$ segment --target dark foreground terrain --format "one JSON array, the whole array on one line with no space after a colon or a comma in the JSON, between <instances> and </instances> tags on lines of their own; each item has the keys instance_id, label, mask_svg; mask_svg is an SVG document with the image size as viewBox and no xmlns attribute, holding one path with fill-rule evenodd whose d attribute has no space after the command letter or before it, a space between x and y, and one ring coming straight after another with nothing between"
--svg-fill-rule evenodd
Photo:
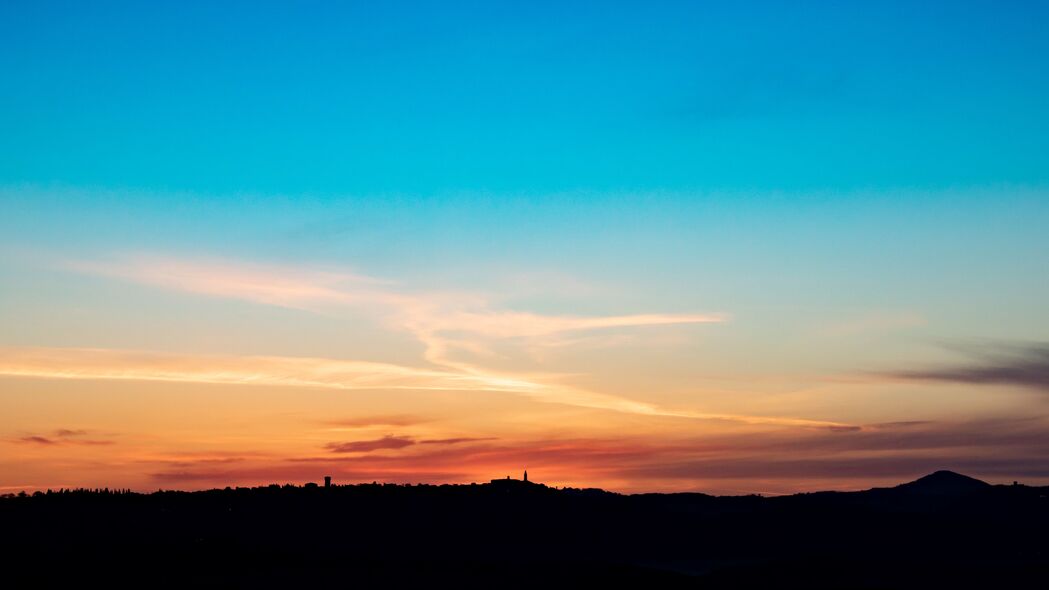
<instances>
[{"instance_id":1,"label":"dark foreground terrain","mask_svg":"<svg viewBox=\"0 0 1049 590\"><path fill-rule=\"evenodd\" d=\"M991 485L950 472L940 472L894 488L848 493L827 492L780 497L714 497L701 494L618 495L597 490L555 489L514 480L482 485L432 486L366 485L322 487L273 486L192 492L122 493L100 491L67 491L0 499L0 563L5 587L57 587L102 582L103 586L291 588L313 585L342 588L403 587L591 587L614 584L642 588L870 588L1047 587L1049 577L1049 488Z\"/></svg>"}]
</instances>

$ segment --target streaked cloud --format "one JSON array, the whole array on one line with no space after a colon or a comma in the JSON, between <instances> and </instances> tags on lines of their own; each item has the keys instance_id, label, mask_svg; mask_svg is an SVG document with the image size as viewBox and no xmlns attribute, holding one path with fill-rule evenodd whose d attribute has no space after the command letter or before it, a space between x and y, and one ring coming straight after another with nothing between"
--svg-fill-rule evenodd
<instances>
[{"instance_id":1,"label":"streaked cloud","mask_svg":"<svg viewBox=\"0 0 1049 590\"><path fill-rule=\"evenodd\" d=\"M419 444L424 445L455 445L495 440L495 437L457 437L451 438L418 440L414 437L398 435L387 435L377 439L345 442L334 442L326 444L325 448L335 453L365 453L377 450L396 450Z\"/></svg>"},{"instance_id":2,"label":"streaked cloud","mask_svg":"<svg viewBox=\"0 0 1049 590\"><path fill-rule=\"evenodd\" d=\"M324 447L332 452L337 453L360 453L386 449L399 449L416 444L416 442L412 437L388 435L378 439L338 443L329 443Z\"/></svg>"},{"instance_id":3,"label":"streaked cloud","mask_svg":"<svg viewBox=\"0 0 1049 590\"><path fill-rule=\"evenodd\" d=\"M347 390L407 389L411 390L474 391L515 394L543 402L643 415L731 421L753 424L775 424L823 428L846 426L835 422L788 417L699 412L685 409L673 409L587 390L560 383L557 375L510 375L473 369L431 369L362 361L299 357L190 355L102 349L23 347L0 347L0 375L45 378L131 380L238 385L313 387Z\"/></svg>"},{"instance_id":4,"label":"streaked cloud","mask_svg":"<svg viewBox=\"0 0 1049 590\"><path fill-rule=\"evenodd\" d=\"M88 432L82 429L59 429L54 432L54 436L61 437L65 437L82 436L87 434Z\"/></svg>"},{"instance_id":5,"label":"streaked cloud","mask_svg":"<svg viewBox=\"0 0 1049 590\"><path fill-rule=\"evenodd\" d=\"M515 380L431 369L416 368L384 363L299 357L183 355L121 350L70 348L0 347L0 375L82 379L104 379L297 386L345 389L411 389L509 391L525 391L538 385Z\"/></svg>"},{"instance_id":6,"label":"streaked cloud","mask_svg":"<svg viewBox=\"0 0 1049 590\"><path fill-rule=\"evenodd\" d=\"M185 260L174 257L135 255L99 261L70 261L64 265L74 271L135 282L156 287L204 295L253 301L258 303L298 308L306 308L325 303L351 303L358 300L354 293L379 284L379 280L339 271L307 270L297 267L282 267L278 270L271 266L242 262L231 262L217 259Z\"/></svg>"},{"instance_id":7,"label":"streaked cloud","mask_svg":"<svg viewBox=\"0 0 1049 590\"><path fill-rule=\"evenodd\" d=\"M214 259L187 259L165 256L134 255L114 257L106 260L73 261L65 263L64 267L77 272L118 279L175 291L327 313L340 309L366 311L370 317L380 318L392 329L412 333L426 348L425 359L435 364L465 368L471 365L451 357L456 352L486 355L489 340L532 339L564 333L623 328L725 322L726 314L642 314L599 316L546 315L498 307L487 294L470 292L420 292L394 282L343 270L317 269Z\"/></svg>"},{"instance_id":8,"label":"streaked cloud","mask_svg":"<svg viewBox=\"0 0 1049 590\"><path fill-rule=\"evenodd\" d=\"M32 434L23 436L13 439L15 443L45 446L72 445L77 445L94 446L115 444L113 440L91 439L78 438L85 431L71 431L59 430L52 436L47 436L39 434ZM63 434L63 432L73 432L76 434L71 435Z\"/></svg>"},{"instance_id":9,"label":"streaked cloud","mask_svg":"<svg viewBox=\"0 0 1049 590\"><path fill-rule=\"evenodd\" d=\"M499 391L518 393L542 401L632 413L718 419L763 419L672 411L649 404L565 385L559 376L519 370L511 372L486 368L495 342L516 342L529 351L552 335L617 329L724 322L725 314L641 314L594 316L552 315L502 308L481 292L418 292L389 281L342 270L316 269L213 259L186 259L164 256L134 255L101 260L68 262L65 267L79 272L119 279L175 291L289 307L327 314L363 312L394 330L411 334L425 347L420 363L429 363L432 368L416 368L384 363L272 357L209 359L145 358L128 351L104 369L88 357L106 352L80 350L72 363L26 361L25 355L2 372L60 377L182 380L215 383L252 383L331 387L347 389L374 388Z\"/></svg>"},{"instance_id":10,"label":"streaked cloud","mask_svg":"<svg viewBox=\"0 0 1049 590\"><path fill-rule=\"evenodd\" d=\"M1044 391L1049 391L1049 343L1037 343L1029 345L999 347L992 350L982 350L976 354L970 363L943 367L889 372L888 376L901 379L931 381L981 385L1012 385Z\"/></svg>"},{"instance_id":11,"label":"streaked cloud","mask_svg":"<svg viewBox=\"0 0 1049 590\"><path fill-rule=\"evenodd\" d=\"M27 436L19 437L18 442L35 444L48 445L52 445L57 444L57 441L48 438L43 436L35 435L31 435Z\"/></svg>"},{"instance_id":12,"label":"streaked cloud","mask_svg":"<svg viewBox=\"0 0 1049 590\"><path fill-rule=\"evenodd\" d=\"M421 444L431 444L444 445L468 443L497 440L495 437L453 437L455 438L434 439L430 439L418 441Z\"/></svg>"},{"instance_id":13,"label":"streaked cloud","mask_svg":"<svg viewBox=\"0 0 1049 590\"><path fill-rule=\"evenodd\" d=\"M725 321L722 315L694 314L648 314L596 317L546 316L530 313L506 311L502 312L458 312L435 317L427 321L428 329L467 332L498 338L523 338L556 334L563 332L593 330L610 328L652 326L695 323L713 323Z\"/></svg>"}]
</instances>

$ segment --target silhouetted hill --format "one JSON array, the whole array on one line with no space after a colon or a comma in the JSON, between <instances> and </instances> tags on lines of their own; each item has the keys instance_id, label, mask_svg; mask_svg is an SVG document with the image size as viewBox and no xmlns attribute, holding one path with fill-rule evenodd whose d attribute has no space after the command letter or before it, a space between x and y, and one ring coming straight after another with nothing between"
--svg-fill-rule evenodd
<instances>
[{"instance_id":1,"label":"silhouetted hill","mask_svg":"<svg viewBox=\"0 0 1049 590\"><path fill-rule=\"evenodd\" d=\"M911 493L930 494L961 494L985 491L992 486L986 482L950 471L941 470L920 478L914 481L899 485L894 489Z\"/></svg>"},{"instance_id":2,"label":"silhouetted hill","mask_svg":"<svg viewBox=\"0 0 1049 590\"><path fill-rule=\"evenodd\" d=\"M950 472L939 472L902 486L858 492L827 492L768 498L757 496L718 497L701 494L618 494L595 489L559 489L514 480L470 485L395 485L277 486L143 494L77 490L0 498L0 555L10 587L51 587L102 581L106 586L266 588L316 586L353 588L423 586L537 588L621 585L652 588L939 588L1019 586L1049 579L1049 489L1024 486L994 486Z\"/></svg>"}]
</instances>

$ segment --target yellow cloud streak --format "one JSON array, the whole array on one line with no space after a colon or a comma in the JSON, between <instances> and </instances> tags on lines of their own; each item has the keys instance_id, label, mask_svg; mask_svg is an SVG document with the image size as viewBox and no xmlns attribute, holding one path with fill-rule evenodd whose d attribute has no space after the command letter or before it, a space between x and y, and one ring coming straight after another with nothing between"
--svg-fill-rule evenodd
<instances>
[{"instance_id":1,"label":"yellow cloud streak","mask_svg":"<svg viewBox=\"0 0 1049 590\"><path fill-rule=\"evenodd\" d=\"M238 385L317 387L343 390L388 389L475 391L499 392L523 395L538 401L643 415L733 421L746 423L817 427L840 427L838 423L783 417L753 416L666 409L649 404L544 381L539 377L495 374L473 369L469 372L419 368L385 363L301 357L249 356L209 356L76 348L0 347L0 375L45 378L131 380Z\"/></svg>"}]
</instances>

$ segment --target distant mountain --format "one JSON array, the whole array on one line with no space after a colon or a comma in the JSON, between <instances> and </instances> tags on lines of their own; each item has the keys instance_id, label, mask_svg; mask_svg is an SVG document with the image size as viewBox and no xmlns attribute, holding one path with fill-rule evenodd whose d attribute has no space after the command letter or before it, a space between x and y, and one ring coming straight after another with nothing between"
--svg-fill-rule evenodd
<instances>
[{"instance_id":1,"label":"distant mountain","mask_svg":"<svg viewBox=\"0 0 1049 590\"><path fill-rule=\"evenodd\" d=\"M891 489L913 493L939 495L964 494L986 490L993 486L989 483L951 471L941 470L907 483L901 484Z\"/></svg>"}]
</instances>

